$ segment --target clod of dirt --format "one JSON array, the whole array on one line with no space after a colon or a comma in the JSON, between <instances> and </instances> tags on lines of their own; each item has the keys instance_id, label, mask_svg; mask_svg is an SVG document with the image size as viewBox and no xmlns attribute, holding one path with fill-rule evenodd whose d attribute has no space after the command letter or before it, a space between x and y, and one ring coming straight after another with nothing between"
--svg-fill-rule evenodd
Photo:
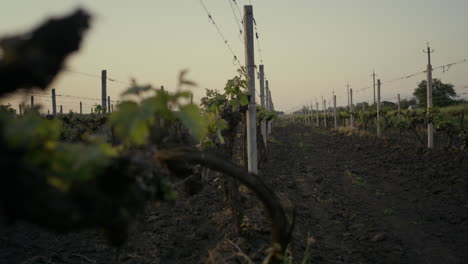
<instances>
[{"instance_id":1,"label":"clod of dirt","mask_svg":"<svg viewBox=\"0 0 468 264\"><path fill-rule=\"evenodd\" d=\"M375 235L369 240L372 242L377 242L382 241L386 238L386 234L384 233L379 233Z\"/></svg>"}]
</instances>

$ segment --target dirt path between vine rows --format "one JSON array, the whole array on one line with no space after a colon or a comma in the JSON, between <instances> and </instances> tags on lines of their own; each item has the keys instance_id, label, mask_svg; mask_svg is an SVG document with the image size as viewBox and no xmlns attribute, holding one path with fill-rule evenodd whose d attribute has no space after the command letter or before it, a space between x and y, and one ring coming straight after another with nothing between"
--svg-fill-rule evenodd
<instances>
[{"instance_id":1,"label":"dirt path between vine rows","mask_svg":"<svg viewBox=\"0 0 468 264\"><path fill-rule=\"evenodd\" d=\"M290 250L295 263L300 263L305 251L307 237L312 237L315 241L311 248L310 263L386 263L390 264L407 263L468 263L468 154L426 150L409 146L396 146L371 138L350 137L315 128L289 125L274 128L270 144L268 161L260 167L260 175L276 192L289 216L296 210L296 223ZM181 190L179 198L173 203L156 204L149 207L131 233L128 243L119 250L109 247L100 232L86 231L63 235L54 234L22 222L10 226L0 225L0 263L49 263L110 263L140 264L213 263L246 263L238 254L240 249L256 263L261 263L270 242L269 223L261 205L251 192L241 187L241 201L245 217L243 234L239 235L232 223L232 215L224 198L224 191L217 176L213 175L206 179L205 188L192 196Z\"/></svg>"},{"instance_id":2,"label":"dirt path between vine rows","mask_svg":"<svg viewBox=\"0 0 468 264\"><path fill-rule=\"evenodd\" d=\"M423 149L387 145L380 140L344 136L317 129L289 126L276 128L273 136L277 143L271 144L270 161L263 168L263 177L270 179L278 194L286 203L296 205L298 214L294 236L293 251L298 257L303 252L307 235L313 236L316 242L312 251L312 263L468 263L468 162L466 154L437 152L428 152Z\"/></svg>"}]
</instances>

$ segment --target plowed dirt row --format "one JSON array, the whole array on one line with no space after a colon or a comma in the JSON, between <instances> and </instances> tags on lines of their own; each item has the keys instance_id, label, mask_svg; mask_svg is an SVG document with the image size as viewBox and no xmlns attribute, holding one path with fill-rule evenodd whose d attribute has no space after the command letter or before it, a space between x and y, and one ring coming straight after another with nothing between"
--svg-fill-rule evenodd
<instances>
[{"instance_id":1,"label":"plowed dirt row","mask_svg":"<svg viewBox=\"0 0 468 264\"><path fill-rule=\"evenodd\" d=\"M269 144L269 159L261 167L260 175L276 192L290 218L296 210L296 222L290 250L296 264L301 262L308 237L316 241L312 246L310 263L468 263L468 154L426 150L407 146L394 146L377 139L350 137L310 127L288 125L276 127ZM241 187L241 201L245 217L243 234L239 235L232 223L232 215L224 199L222 186L216 176L210 176L201 192L190 196L182 191L180 196L174 204L151 205L134 229L128 243L119 250L107 246L103 235L98 232L85 231L66 235L53 234L28 224L0 225L0 263L246 263L238 254L240 249L256 263L260 263L269 244L269 224L260 204L250 192Z\"/></svg>"},{"instance_id":2,"label":"plowed dirt row","mask_svg":"<svg viewBox=\"0 0 468 264\"><path fill-rule=\"evenodd\" d=\"M299 215L297 219L294 244L295 254L300 255L307 233L316 239L312 263L467 263L468 259L468 186L467 182L468 170L466 155L440 152L428 152L423 149L387 145L381 140L343 136L315 129L289 126L276 129L274 137L278 140L271 147L271 161L264 167L265 177L271 176L280 196L286 197L296 205Z\"/></svg>"}]
</instances>

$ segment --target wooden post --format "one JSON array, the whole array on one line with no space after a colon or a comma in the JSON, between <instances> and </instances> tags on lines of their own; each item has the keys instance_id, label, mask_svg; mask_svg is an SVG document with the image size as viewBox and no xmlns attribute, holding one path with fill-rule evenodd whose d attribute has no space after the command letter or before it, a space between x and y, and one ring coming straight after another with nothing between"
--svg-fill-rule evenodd
<instances>
[{"instance_id":1,"label":"wooden post","mask_svg":"<svg viewBox=\"0 0 468 264\"><path fill-rule=\"evenodd\" d=\"M353 97L353 91L354 90L350 89L350 125L353 129L354 125L354 114Z\"/></svg>"},{"instance_id":2,"label":"wooden post","mask_svg":"<svg viewBox=\"0 0 468 264\"><path fill-rule=\"evenodd\" d=\"M56 88L52 89L52 110L53 116L56 116L57 112L56 105L56 93L55 89Z\"/></svg>"},{"instance_id":3,"label":"wooden post","mask_svg":"<svg viewBox=\"0 0 468 264\"><path fill-rule=\"evenodd\" d=\"M400 103L400 95L399 93L397 97L398 101L398 117L400 120L400 114L401 110Z\"/></svg>"},{"instance_id":4,"label":"wooden post","mask_svg":"<svg viewBox=\"0 0 468 264\"><path fill-rule=\"evenodd\" d=\"M107 95L107 72L106 70L102 70L101 73L101 79L102 97L102 106L101 104L102 109L102 113L106 113L107 107L106 101Z\"/></svg>"},{"instance_id":5,"label":"wooden post","mask_svg":"<svg viewBox=\"0 0 468 264\"><path fill-rule=\"evenodd\" d=\"M430 49L429 44L428 44L427 48L427 52L428 56L427 75L427 115L428 117L433 106L432 91L432 71L431 58L430 54L434 52L434 51ZM428 120L427 133L427 140L428 148L431 149L433 148L433 126L432 121Z\"/></svg>"},{"instance_id":6,"label":"wooden post","mask_svg":"<svg viewBox=\"0 0 468 264\"><path fill-rule=\"evenodd\" d=\"M31 96L31 108L34 108L34 96Z\"/></svg>"},{"instance_id":7,"label":"wooden post","mask_svg":"<svg viewBox=\"0 0 468 264\"><path fill-rule=\"evenodd\" d=\"M336 95L334 95L333 98L333 107L334 123L334 128L336 129L338 127L337 120L337 116L336 101Z\"/></svg>"},{"instance_id":8,"label":"wooden post","mask_svg":"<svg viewBox=\"0 0 468 264\"><path fill-rule=\"evenodd\" d=\"M264 84L265 86L264 75L264 65L259 65L259 69L260 93L261 106L262 108L266 108L265 103L265 89ZM262 120L261 123L261 132L265 147L267 146L267 125L265 120Z\"/></svg>"},{"instance_id":9,"label":"wooden post","mask_svg":"<svg viewBox=\"0 0 468 264\"><path fill-rule=\"evenodd\" d=\"M381 137L381 130L379 121L380 119L380 100L381 82L379 78L377 81L377 137Z\"/></svg>"},{"instance_id":10,"label":"wooden post","mask_svg":"<svg viewBox=\"0 0 468 264\"><path fill-rule=\"evenodd\" d=\"M245 64L247 71L248 81L250 96L250 101L248 105L248 109L246 121L247 121L247 145L248 167L248 172L258 174L257 153L256 121L255 84L255 71L254 48L253 16L253 9L251 5L246 5L244 8L244 22L245 56L246 61ZM270 101L271 103L271 96Z\"/></svg>"},{"instance_id":11,"label":"wooden post","mask_svg":"<svg viewBox=\"0 0 468 264\"><path fill-rule=\"evenodd\" d=\"M80 115L82 115L82 102L80 102Z\"/></svg>"}]
</instances>

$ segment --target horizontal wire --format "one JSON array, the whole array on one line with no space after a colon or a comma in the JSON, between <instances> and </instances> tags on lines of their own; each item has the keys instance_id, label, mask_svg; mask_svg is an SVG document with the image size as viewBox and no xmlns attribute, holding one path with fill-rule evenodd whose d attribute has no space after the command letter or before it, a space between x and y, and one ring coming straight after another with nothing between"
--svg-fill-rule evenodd
<instances>
[{"instance_id":1,"label":"horizontal wire","mask_svg":"<svg viewBox=\"0 0 468 264\"><path fill-rule=\"evenodd\" d=\"M233 60L241 67L242 65L238 59L237 55L236 55L228 41L225 37L223 33L221 31L219 27L215 21L213 17L202 0L199 0L199 1L206 13L207 13L208 17L216 29L218 33L233 56L234 57Z\"/></svg>"}]
</instances>

